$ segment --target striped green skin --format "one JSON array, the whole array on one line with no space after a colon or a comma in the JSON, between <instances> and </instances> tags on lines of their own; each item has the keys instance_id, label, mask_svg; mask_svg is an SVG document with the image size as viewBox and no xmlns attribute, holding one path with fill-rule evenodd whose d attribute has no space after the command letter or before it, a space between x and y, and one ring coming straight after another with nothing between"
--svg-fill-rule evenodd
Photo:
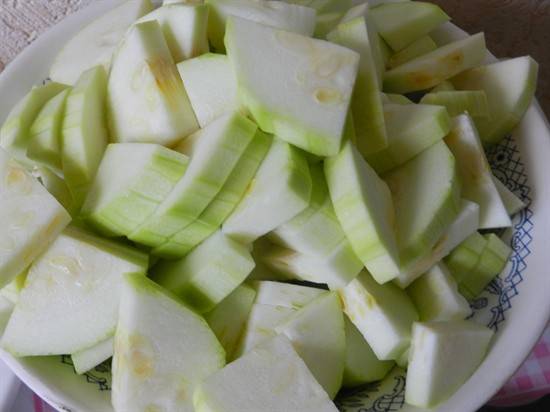
<instances>
[{"instance_id":1,"label":"striped green skin","mask_svg":"<svg viewBox=\"0 0 550 412\"><path fill-rule=\"evenodd\" d=\"M383 90L388 92L400 94L430 89L464 71L478 66L483 63L487 53L483 32L446 45L431 52L418 57L385 73Z\"/></svg>"},{"instance_id":2,"label":"striped green skin","mask_svg":"<svg viewBox=\"0 0 550 412\"><path fill-rule=\"evenodd\" d=\"M250 243L270 232L291 219L306 209L310 201L312 186L310 167L302 151L283 141L275 139L268 153L259 168L253 184L228 219L224 223L223 232L243 243Z\"/></svg>"},{"instance_id":3,"label":"striped green skin","mask_svg":"<svg viewBox=\"0 0 550 412\"><path fill-rule=\"evenodd\" d=\"M383 177L391 192L396 215L395 226L397 244L399 251L400 267L406 267L416 261L429 254L434 246L457 216L460 209L460 196L461 186L456 162L454 157L444 142L440 141L424 151L411 160Z\"/></svg>"},{"instance_id":4,"label":"striped green skin","mask_svg":"<svg viewBox=\"0 0 550 412\"><path fill-rule=\"evenodd\" d=\"M466 272L464 277L460 280L459 287L460 292L468 299L474 299L480 294L496 275L500 274L504 268L511 253L511 248L498 237L494 234L488 234L483 236L486 241L486 245L482 252L476 265L471 271Z\"/></svg>"},{"instance_id":5,"label":"striped green skin","mask_svg":"<svg viewBox=\"0 0 550 412\"><path fill-rule=\"evenodd\" d=\"M398 52L391 56L388 62L388 68L392 69L401 65L417 57L421 56L430 52L436 49L437 47L436 43L429 36L425 36L420 38L402 50Z\"/></svg>"},{"instance_id":6,"label":"striped green skin","mask_svg":"<svg viewBox=\"0 0 550 412\"><path fill-rule=\"evenodd\" d=\"M316 11L316 21L314 33L315 37L322 39L342 20L347 10L351 8L353 4L352 0L286 0L286 2L312 8Z\"/></svg>"},{"instance_id":7,"label":"striped green skin","mask_svg":"<svg viewBox=\"0 0 550 412\"><path fill-rule=\"evenodd\" d=\"M372 37L377 33L371 34L366 19L361 16L347 22L339 24L335 30L329 34L328 39L331 41L354 50L360 54L359 68L350 110L353 114L358 148L362 154L367 155L381 150L387 146L387 138L382 101L380 93L381 85L378 79L377 69L374 58L373 44L377 39Z\"/></svg>"},{"instance_id":8,"label":"striped green skin","mask_svg":"<svg viewBox=\"0 0 550 412\"><path fill-rule=\"evenodd\" d=\"M325 178L322 164L311 165L312 190L309 207L289 221L284 223L268 235L273 242L298 252L315 256L324 256L333 251L335 247L345 239L345 234L342 229L333 208Z\"/></svg>"},{"instance_id":9,"label":"striped green skin","mask_svg":"<svg viewBox=\"0 0 550 412\"><path fill-rule=\"evenodd\" d=\"M65 89L47 102L33 123L30 130L30 144L27 150L27 157L40 163L58 172L62 171L61 146L61 124L65 109L65 105L70 89Z\"/></svg>"},{"instance_id":10,"label":"striped green skin","mask_svg":"<svg viewBox=\"0 0 550 412\"><path fill-rule=\"evenodd\" d=\"M394 209L389 189L385 182L379 178L373 169L367 164L354 146L348 141L338 156L325 159L325 175L336 214L353 249L359 258L379 283L384 283L393 279L399 274L399 260L396 240L393 229Z\"/></svg>"},{"instance_id":11,"label":"striped green skin","mask_svg":"<svg viewBox=\"0 0 550 412\"><path fill-rule=\"evenodd\" d=\"M413 158L418 154L446 136L451 129L451 119L446 109L442 106L392 104L384 104L384 115L385 113L388 139L388 146L381 151L365 157L370 165L377 173L382 174L389 171Z\"/></svg>"},{"instance_id":12,"label":"striped green skin","mask_svg":"<svg viewBox=\"0 0 550 412\"><path fill-rule=\"evenodd\" d=\"M195 221L218 194L256 133L257 127L254 123L238 113L233 113L221 117L182 142L184 146L190 139L197 141L192 150L191 162L184 176L176 185L169 195L146 221L130 234L129 238L138 243L153 247L161 246L173 236Z\"/></svg>"},{"instance_id":13,"label":"striped green skin","mask_svg":"<svg viewBox=\"0 0 550 412\"><path fill-rule=\"evenodd\" d=\"M261 258L263 264L267 265L270 269L291 279L295 279L322 284L327 284L329 288L334 290L345 287L348 283L354 279L364 267L363 264L356 255L348 241L345 239L332 250L323 255L310 255L274 245Z\"/></svg>"},{"instance_id":14,"label":"striped green skin","mask_svg":"<svg viewBox=\"0 0 550 412\"><path fill-rule=\"evenodd\" d=\"M250 186L259 167L266 155L273 139L259 130L238 162L225 184L213 200L195 221L174 236L167 242L152 250L154 255L167 258L184 256L218 229L233 211Z\"/></svg>"},{"instance_id":15,"label":"striped green skin","mask_svg":"<svg viewBox=\"0 0 550 412\"><path fill-rule=\"evenodd\" d=\"M464 297L459 293L458 286L456 282L444 264L441 262L434 266L414 282L407 288L407 292L413 301L419 313L420 321L439 321L462 320L466 319L471 313L470 306Z\"/></svg>"},{"instance_id":16,"label":"striped green skin","mask_svg":"<svg viewBox=\"0 0 550 412\"><path fill-rule=\"evenodd\" d=\"M140 23L148 21L155 20L159 23L163 32L168 47L175 63L177 63L201 55L208 52L209 48L207 36L207 25L209 13L208 6L203 4L192 4L188 5L176 4L171 5L164 5L156 9L137 20L136 23Z\"/></svg>"},{"instance_id":17,"label":"striped green skin","mask_svg":"<svg viewBox=\"0 0 550 412\"><path fill-rule=\"evenodd\" d=\"M243 282L253 269L255 264L247 247L226 236L219 230L182 259L173 261L162 261L153 268L152 277L156 282L180 297L186 303L200 313L205 313L211 310Z\"/></svg>"},{"instance_id":18,"label":"striped green skin","mask_svg":"<svg viewBox=\"0 0 550 412\"><path fill-rule=\"evenodd\" d=\"M81 214L87 222L107 236L127 236L149 217L166 197L185 173L189 161L187 156L156 144L138 143L109 144L102 160L95 179L82 209ZM124 170L128 174L122 182L118 179ZM121 164L125 166L121 171Z\"/></svg>"},{"instance_id":19,"label":"striped green skin","mask_svg":"<svg viewBox=\"0 0 550 412\"><path fill-rule=\"evenodd\" d=\"M45 104L52 98L67 88L67 86L56 82L50 82L43 86L34 87L25 97L17 103L11 111L5 121L0 130L0 147L2 147L19 160L26 160L26 152L30 141L31 135L29 132L33 122Z\"/></svg>"},{"instance_id":20,"label":"striped green skin","mask_svg":"<svg viewBox=\"0 0 550 412\"><path fill-rule=\"evenodd\" d=\"M478 263L482 253L487 244L487 240L478 232L471 235L450 253L444 260L444 262L459 285L462 280L468 276L469 272L473 270Z\"/></svg>"},{"instance_id":21,"label":"striped green skin","mask_svg":"<svg viewBox=\"0 0 550 412\"><path fill-rule=\"evenodd\" d=\"M484 91L447 91L433 92L433 91L423 96L420 102L422 104L437 105L445 106L450 116L454 117L463 113L466 112L474 118L488 118L490 114L488 105L487 96Z\"/></svg>"},{"instance_id":22,"label":"striped green skin","mask_svg":"<svg viewBox=\"0 0 550 412\"><path fill-rule=\"evenodd\" d=\"M83 73L67 97L65 114L62 127L62 161L64 175L74 200L76 209L80 208L92 183L108 142L108 134L105 119L105 98L107 83L107 76L105 70L102 66L97 66Z\"/></svg>"},{"instance_id":23,"label":"striped green skin","mask_svg":"<svg viewBox=\"0 0 550 412\"><path fill-rule=\"evenodd\" d=\"M442 9L436 5L417 1L413 2L404 2L383 4L372 9L372 17L381 36L395 52L402 50L412 43L425 36L439 25L451 19L444 13Z\"/></svg>"},{"instance_id":24,"label":"striped green skin","mask_svg":"<svg viewBox=\"0 0 550 412\"><path fill-rule=\"evenodd\" d=\"M208 39L215 50L220 53L224 53L225 49L224 42L227 22L233 16L242 18L286 31L299 33L309 37L313 35L316 28L316 17L319 17L310 6L304 8L300 1L287 1L283 2L273 1L237 0L204 0L209 9L208 22ZM335 0L338 2L347 2L351 3L351 0Z\"/></svg>"}]
</instances>

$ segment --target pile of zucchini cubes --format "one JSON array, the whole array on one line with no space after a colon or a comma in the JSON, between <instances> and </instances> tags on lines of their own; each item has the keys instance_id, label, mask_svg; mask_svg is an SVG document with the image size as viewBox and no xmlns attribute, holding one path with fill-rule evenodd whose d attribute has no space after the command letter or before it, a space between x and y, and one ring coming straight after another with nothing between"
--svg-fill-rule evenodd
<instances>
[{"instance_id":1,"label":"pile of zucchini cubes","mask_svg":"<svg viewBox=\"0 0 550 412\"><path fill-rule=\"evenodd\" d=\"M82 29L62 48L50 70L50 82L34 88L16 104L0 130L0 315L1 347L16 357L70 355L79 375L112 358L112 403L115 411L278 412L338 411L333 401L340 391L383 379L398 368L407 369L405 402L418 407L434 408L455 393L484 360L494 332L470 319L470 304L505 266L512 250L497 235L525 205L492 174L484 151L514 130L531 103L536 86L537 64L528 56L499 61L490 59L482 32L462 38L440 7L420 1L288 0L167 0L156 10L148 0L128 0Z\"/></svg>"}]
</instances>

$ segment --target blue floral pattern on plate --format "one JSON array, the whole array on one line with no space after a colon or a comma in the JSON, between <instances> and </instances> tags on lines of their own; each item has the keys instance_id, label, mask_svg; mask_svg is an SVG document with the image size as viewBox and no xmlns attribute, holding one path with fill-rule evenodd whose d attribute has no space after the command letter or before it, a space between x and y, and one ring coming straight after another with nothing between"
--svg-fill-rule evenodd
<instances>
[{"instance_id":1,"label":"blue floral pattern on plate","mask_svg":"<svg viewBox=\"0 0 550 412\"><path fill-rule=\"evenodd\" d=\"M499 327L506 319L505 314L512 306L512 299L519 294L519 288L523 278L523 273L527 267L527 259L530 253L530 245L532 241L533 213L530 207L530 188L524 165L521 160L519 150L516 143L512 137L508 137L500 143L489 149L487 154L495 176L500 180L526 204L526 207L513 218L513 227L501 233L502 237L510 243L513 251L505 270L491 282L482 295L471 302L473 313L472 317L497 331ZM384 381L363 386L341 394L336 402L341 412L390 412L399 411L404 405L405 372L396 367ZM83 375L87 382L96 385L99 391L111 391L111 366L109 360ZM69 367L73 367L70 356L60 356L61 362Z\"/></svg>"}]
</instances>

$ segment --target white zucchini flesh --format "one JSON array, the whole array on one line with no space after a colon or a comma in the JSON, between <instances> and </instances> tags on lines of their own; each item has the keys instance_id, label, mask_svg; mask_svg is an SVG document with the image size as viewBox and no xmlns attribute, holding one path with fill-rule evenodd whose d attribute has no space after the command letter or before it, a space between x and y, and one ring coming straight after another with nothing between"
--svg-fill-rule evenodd
<instances>
[{"instance_id":1,"label":"white zucchini flesh","mask_svg":"<svg viewBox=\"0 0 550 412\"><path fill-rule=\"evenodd\" d=\"M225 234L245 243L249 243L270 232L302 212L308 205L311 197L312 183L310 169L305 157L298 149L283 141L274 140L269 151L258 170L251 186L246 194L225 222L222 229Z\"/></svg>"},{"instance_id":2,"label":"white zucchini flesh","mask_svg":"<svg viewBox=\"0 0 550 412\"><path fill-rule=\"evenodd\" d=\"M114 350L114 337L110 337L105 340L92 347L72 354L71 358L75 370L77 374L83 374L91 370L113 356Z\"/></svg>"},{"instance_id":3,"label":"white zucchini flesh","mask_svg":"<svg viewBox=\"0 0 550 412\"><path fill-rule=\"evenodd\" d=\"M234 359L234 354L245 326L256 297L256 291L251 287L243 283L224 299L212 310L205 314L205 318L211 328L216 335L226 354L226 358L229 362Z\"/></svg>"},{"instance_id":4,"label":"white zucchini flesh","mask_svg":"<svg viewBox=\"0 0 550 412\"><path fill-rule=\"evenodd\" d=\"M346 287L339 292L344 304L344 311L369 344L379 360L397 360L409 346L411 337L411 325L418 320L418 314L412 301L405 291L391 283L381 285L376 282L368 272L364 271Z\"/></svg>"},{"instance_id":5,"label":"white zucchini flesh","mask_svg":"<svg viewBox=\"0 0 550 412\"><path fill-rule=\"evenodd\" d=\"M433 51L438 47L430 36L426 35L416 40L405 48L391 56L388 62L388 68L392 69L418 57Z\"/></svg>"},{"instance_id":6,"label":"white zucchini flesh","mask_svg":"<svg viewBox=\"0 0 550 412\"><path fill-rule=\"evenodd\" d=\"M362 262L356 255L347 239L345 239L331 251L324 255L310 255L298 252L278 246L274 246L262 256L263 262L274 271L293 279L325 284L332 289L344 288L349 282L355 278L364 267Z\"/></svg>"},{"instance_id":7,"label":"white zucchini flesh","mask_svg":"<svg viewBox=\"0 0 550 412\"><path fill-rule=\"evenodd\" d=\"M484 358L493 335L493 331L485 327L470 321L452 321L448 322L436 322L416 323L413 327L413 335L407 373L407 384L405 390L405 401L412 405L425 408L432 408L449 398L471 375L477 368Z\"/></svg>"},{"instance_id":8,"label":"white zucchini flesh","mask_svg":"<svg viewBox=\"0 0 550 412\"><path fill-rule=\"evenodd\" d=\"M394 366L394 362L390 361L381 361L380 362L363 336L353 324L346 315L345 319L346 341L346 356L343 380L343 387L354 387L383 379Z\"/></svg>"},{"instance_id":9,"label":"white zucchini flesh","mask_svg":"<svg viewBox=\"0 0 550 412\"><path fill-rule=\"evenodd\" d=\"M0 149L0 211L0 223L3 229L0 233L0 287L5 286L21 273L40 255L71 221L71 217L52 195L19 164L2 149Z\"/></svg>"},{"instance_id":10,"label":"white zucchini flesh","mask_svg":"<svg viewBox=\"0 0 550 412\"><path fill-rule=\"evenodd\" d=\"M221 369L225 364L225 354L222 347L204 319L165 292L162 288L143 276L126 276L122 289L119 319L116 330L113 363L112 401L114 409L118 411L134 411L159 410L193 412L193 393L203 379Z\"/></svg>"},{"instance_id":11,"label":"white zucchini flesh","mask_svg":"<svg viewBox=\"0 0 550 412\"><path fill-rule=\"evenodd\" d=\"M176 63L195 57L208 52L209 48L207 35L208 21L208 7L203 4L173 4L160 7L137 20L137 23L154 20L158 22L161 27L169 49L173 59Z\"/></svg>"},{"instance_id":12,"label":"white zucchini flesh","mask_svg":"<svg viewBox=\"0 0 550 412\"><path fill-rule=\"evenodd\" d=\"M437 321L464 320L471 314L471 310L467 300L459 293L457 283L449 272L444 263L440 262L415 281L407 288L407 292L413 301L418 311L420 321Z\"/></svg>"},{"instance_id":13,"label":"white zucchini flesh","mask_svg":"<svg viewBox=\"0 0 550 412\"><path fill-rule=\"evenodd\" d=\"M130 142L157 143L163 145L172 145L196 131L199 126L158 21L148 21L133 25L118 48L113 60L108 86L107 100L109 124L113 142Z\"/></svg>"},{"instance_id":14,"label":"white zucchini flesh","mask_svg":"<svg viewBox=\"0 0 550 412\"><path fill-rule=\"evenodd\" d=\"M327 292L325 290L311 287L272 281L254 281L252 286L256 292L255 304L269 305L274 306L281 306L294 309L299 309L305 306L318 297Z\"/></svg>"},{"instance_id":15,"label":"white zucchini flesh","mask_svg":"<svg viewBox=\"0 0 550 412\"><path fill-rule=\"evenodd\" d=\"M111 336L116 326L121 288L124 281L123 275L127 273L145 273L148 263L147 255L135 250L94 236L75 228L68 228L54 242L51 246L30 268L25 285L20 294L18 302L2 339L2 346L16 356L33 356L63 354L71 354L89 348Z\"/></svg>"},{"instance_id":16,"label":"white zucchini flesh","mask_svg":"<svg viewBox=\"0 0 550 412\"><path fill-rule=\"evenodd\" d=\"M287 319L298 310L295 308L262 304L253 304L249 317L242 335L241 336L234 358L241 357L259 345L273 337L277 336L276 327Z\"/></svg>"},{"instance_id":17,"label":"white zucchini flesh","mask_svg":"<svg viewBox=\"0 0 550 412\"><path fill-rule=\"evenodd\" d=\"M536 89L538 74L538 64L530 56L524 56L495 63L469 70L452 79L453 85L459 90L482 90L486 92L488 100L490 116L486 119L476 119L476 124L483 142L487 144L496 144L518 125L533 99Z\"/></svg>"},{"instance_id":18,"label":"white zucchini flesh","mask_svg":"<svg viewBox=\"0 0 550 412\"><path fill-rule=\"evenodd\" d=\"M279 226L268 235L273 242L303 254L321 257L331 253L346 237L341 227L333 208L322 166L321 164L310 166L312 189L309 206L295 217Z\"/></svg>"},{"instance_id":19,"label":"white zucchini flesh","mask_svg":"<svg viewBox=\"0 0 550 412\"><path fill-rule=\"evenodd\" d=\"M108 71L110 67L112 56L127 30L138 18L153 10L153 6L149 0L129 0L121 4L85 27L67 42L58 54L49 72L49 76L53 81L73 85L84 71L101 64Z\"/></svg>"},{"instance_id":20,"label":"white zucchini flesh","mask_svg":"<svg viewBox=\"0 0 550 412\"><path fill-rule=\"evenodd\" d=\"M256 281L251 283L252 287L256 290L256 298L235 352L233 358L239 357L245 354L259 344L277 335L276 327L281 324L294 313L304 307L317 298L327 293L325 290L311 287L271 281Z\"/></svg>"},{"instance_id":21,"label":"white zucchini flesh","mask_svg":"<svg viewBox=\"0 0 550 412\"><path fill-rule=\"evenodd\" d=\"M364 19L367 30L371 56L376 69L379 88L382 86L383 74L385 70L385 63L382 48L385 43L380 37L370 14L370 10L373 6L368 3L363 3L350 8L349 8L340 21L339 24L344 24L361 17Z\"/></svg>"},{"instance_id":22,"label":"white zucchini flesh","mask_svg":"<svg viewBox=\"0 0 550 412\"><path fill-rule=\"evenodd\" d=\"M413 281L426 272L454 250L460 244L479 229L479 206L475 203L462 199L458 215L446 231L440 238L429 253L413 264L403 268L394 282L402 288L409 286Z\"/></svg>"},{"instance_id":23,"label":"white zucchini flesh","mask_svg":"<svg viewBox=\"0 0 550 412\"><path fill-rule=\"evenodd\" d=\"M388 146L379 152L366 156L366 160L377 173L383 174L406 162L445 137L451 129L451 120L446 109L441 106L418 104L402 104L406 102L399 102L398 104L390 103L384 105L384 113L386 120L386 124L388 140Z\"/></svg>"},{"instance_id":24,"label":"white zucchini flesh","mask_svg":"<svg viewBox=\"0 0 550 412\"><path fill-rule=\"evenodd\" d=\"M512 216L524 209L526 206L525 202L522 200L505 185L497 177L493 176L493 179L497 190L507 211L510 216Z\"/></svg>"},{"instance_id":25,"label":"white zucchini flesh","mask_svg":"<svg viewBox=\"0 0 550 412\"><path fill-rule=\"evenodd\" d=\"M73 197L65 180L46 166L38 166L33 167L32 176L36 178L52 196L54 196L57 200L73 218L78 212Z\"/></svg>"},{"instance_id":26,"label":"white zucchini flesh","mask_svg":"<svg viewBox=\"0 0 550 412\"><path fill-rule=\"evenodd\" d=\"M111 236L126 236L130 234L151 215L170 192L184 174L189 162L188 157L182 154L159 145L146 143L121 143L108 145L93 183L82 208L81 214L87 221L105 234Z\"/></svg>"},{"instance_id":27,"label":"white zucchini flesh","mask_svg":"<svg viewBox=\"0 0 550 412\"><path fill-rule=\"evenodd\" d=\"M229 60L226 55L207 53L195 58L183 61L177 65L182 80L198 122L202 129L217 118L226 113L240 109L240 104L237 98L237 85L236 78Z\"/></svg>"},{"instance_id":28,"label":"white zucchini flesh","mask_svg":"<svg viewBox=\"0 0 550 412\"><path fill-rule=\"evenodd\" d=\"M331 399L335 397L342 384L345 360L346 343L344 319L339 298L337 292L328 292L315 299L292 315L274 329L279 333L286 335L293 345L296 351L304 361L313 375Z\"/></svg>"},{"instance_id":29,"label":"white zucchini flesh","mask_svg":"<svg viewBox=\"0 0 550 412\"><path fill-rule=\"evenodd\" d=\"M273 28L232 16L227 25L226 43L227 51L237 77L239 98L251 113L255 120L263 131L273 134L315 155L322 156L335 155L340 149L345 125L359 64L359 56L356 52L332 43Z\"/></svg>"},{"instance_id":30,"label":"white zucchini flesh","mask_svg":"<svg viewBox=\"0 0 550 412\"><path fill-rule=\"evenodd\" d=\"M278 336L259 346L243 357L228 365L220 371L213 374L206 379L195 392L194 399L195 412L241 412L246 410L271 412L286 411L315 412L334 412L338 410L321 386L316 381L313 375L304 362L296 352L287 338L283 336Z\"/></svg>"},{"instance_id":31,"label":"white zucchini flesh","mask_svg":"<svg viewBox=\"0 0 550 412\"><path fill-rule=\"evenodd\" d=\"M468 115L461 115L454 118L453 127L449 135L445 137L445 142L455 156L460 177L462 181L462 197L478 204L480 208L480 229L491 229L511 226L511 220L494 183L493 176L474 122Z\"/></svg>"},{"instance_id":32,"label":"white zucchini flesh","mask_svg":"<svg viewBox=\"0 0 550 412\"><path fill-rule=\"evenodd\" d=\"M291 32L295 32L307 36L312 36L315 30L316 18L316 12L312 8L286 2L273 1L237 0L205 0L210 9L208 28L208 33L209 39L216 51L221 52L225 51L224 40L227 22L230 17L234 16L268 26Z\"/></svg>"},{"instance_id":33,"label":"white zucchini flesh","mask_svg":"<svg viewBox=\"0 0 550 412\"><path fill-rule=\"evenodd\" d=\"M128 237L134 241L153 247L159 246L166 242L174 235L195 221L208 206L220 191L255 135L258 127L251 121L236 112L221 117L183 141L177 149L191 158L189 165L183 177L150 217Z\"/></svg>"},{"instance_id":34,"label":"white zucchini flesh","mask_svg":"<svg viewBox=\"0 0 550 412\"><path fill-rule=\"evenodd\" d=\"M392 225L395 217L391 194L385 182L381 180L352 144L348 141L338 156L326 159L324 167L330 194L336 214L353 249L359 258L380 284L391 280L399 274L399 260L396 240Z\"/></svg>"}]
</instances>

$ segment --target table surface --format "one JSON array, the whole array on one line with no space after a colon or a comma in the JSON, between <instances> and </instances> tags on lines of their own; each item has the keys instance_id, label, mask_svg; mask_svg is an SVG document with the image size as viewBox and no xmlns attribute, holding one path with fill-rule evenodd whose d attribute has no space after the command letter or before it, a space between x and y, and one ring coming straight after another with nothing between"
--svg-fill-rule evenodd
<instances>
[{"instance_id":1,"label":"table surface","mask_svg":"<svg viewBox=\"0 0 550 412\"><path fill-rule=\"evenodd\" d=\"M550 116L550 0L427 0L439 5L452 17L455 23L470 33L484 31L489 49L500 58L532 55L540 64L537 96L546 114ZM26 46L39 36L44 30L60 21L66 16L90 4L93 0L0 0L0 72ZM542 399L538 404L528 408L524 406L514 410L521 411L550 411L550 399ZM30 396L20 396L17 403L29 402ZM27 410L28 406L22 404L20 410ZM23 395L27 389L23 388Z\"/></svg>"}]
</instances>

